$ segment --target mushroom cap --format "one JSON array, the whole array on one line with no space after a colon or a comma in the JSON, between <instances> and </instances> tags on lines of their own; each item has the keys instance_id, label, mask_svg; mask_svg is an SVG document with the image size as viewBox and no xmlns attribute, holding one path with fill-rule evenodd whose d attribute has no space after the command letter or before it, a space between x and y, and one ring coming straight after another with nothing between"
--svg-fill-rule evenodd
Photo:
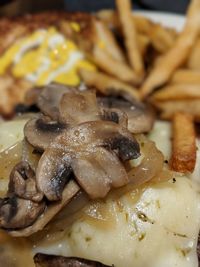
<instances>
[{"instance_id":1,"label":"mushroom cap","mask_svg":"<svg viewBox=\"0 0 200 267\"><path fill-rule=\"evenodd\" d=\"M136 101L136 100L129 102L123 99L114 97L98 97L98 104L103 108L115 108L120 110L126 113L128 117L128 130L133 133L135 134L148 132L152 129L155 117L155 115L153 109L149 106L147 106L143 103Z\"/></svg>"},{"instance_id":2,"label":"mushroom cap","mask_svg":"<svg viewBox=\"0 0 200 267\"><path fill-rule=\"evenodd\" d=\"M30 200L19 198L15 196L10 197L0 200L0 224L1 228L8 229L21 229L27 227L31 225L36 221L40 214L44 211L45 207L45 203L43 202L37 203Z\"/></svg>"},{"instance_id":3,"label":"mushroom cap","mask_svg":"<svg viewBox=\"0 0 200 267\"><path fill-rule=\"evenodd\" d=\"M37 101L37 105L43 113L44 114L50 117L51 117L52 120L58 121L59 119L59 104L62 97L65 93L71 92L75 92L79 89L76 88L57 83L51 83L51 84L44 86L46 87L41 88L41 92L38 97Z\"/></svg>"},{"instance_id":4,"label":"mushroom cap","mask_svg":"<svg viewBox=\"0 0 200 267\"><path fill-rule=\"evenodd\" d=\"M49 117L43 116L43 117L35 119L29 120L26 124L24 128L24 135L27 141L35 148L40 151L44 151L55 138L57 136L66 129L67 126L56 121L52 121Z\"/></svg>"}]
</instances>

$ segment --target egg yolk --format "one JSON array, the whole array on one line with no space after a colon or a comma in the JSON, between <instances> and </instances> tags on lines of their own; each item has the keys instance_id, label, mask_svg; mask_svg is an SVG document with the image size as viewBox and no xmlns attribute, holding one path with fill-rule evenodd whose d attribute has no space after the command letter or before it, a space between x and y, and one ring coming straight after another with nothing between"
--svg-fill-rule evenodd
<instances>
[{"instance_id":1,"label":"egg yolk","mask_svg":"<svg viewBox=\"0 0 200 267\"><path fill-rule=\"evenodd\" d=\"M81 68L93 71L95 71L95 66L90 61L86 60L83 53L78 48L75 43L70 40L68 40L53 27L46 30L37 30L30 35L20 40L11 46L0 58L0 75L3 75L9 69L14 77L19 78L24 78L39 86L48 84L53 81L69 85L75 86L80 83L80 78L78 74L78 69Z\"/></svg>"}]
</instances>

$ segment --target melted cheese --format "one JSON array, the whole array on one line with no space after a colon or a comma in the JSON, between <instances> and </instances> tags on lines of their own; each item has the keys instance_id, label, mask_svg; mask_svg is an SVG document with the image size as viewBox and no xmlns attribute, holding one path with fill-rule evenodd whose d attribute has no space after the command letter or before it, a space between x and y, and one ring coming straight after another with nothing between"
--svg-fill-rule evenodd
<instances>
[{"instance_id":1,"label":"melted cheese","mask_svg":"<svg viewBox=\"0 0 200 267\"><path fill-rule=\"evenodd\" d=\"M40 241L34 249L35 252L41 252L69 256L77 256L97 260L109 265L113 264L117 267L142 267L146 266L151 267L198 267L196 252L196 246L200 223L200 199L199 188L194 185L187 177L176 177L176 182L171 181L162 183L155 185L150 184L141 190L138 197L138 192L134 189L129 193L122 197L115 200L110 198L103 202L100 209L102 214L107 214L107 216L99 216L98 211L98 205L88 206L86 210L93 210L96 214L91 214L86 211L86 215L75 221L70 228L66 230L63 237L56 242L50 242L51 236L48 236L44 242Z\"/></svg>"},{"instance_id":2,"label":"melted cheese","mask_svg":"<svg viewBox=\"0 0 200 267\"><path fill-rule=\"evenodd\" d=\"M24 126L27 121L27 119L22 119L24 120L16 120L5 122L0 123L0 152L4 151L5 149L10 147L19 141L23 140L24 136L24 134L23 130Z\"/></svg>"},{"instance_id":3,"label":"melted cheese","mask_svg":"<svg viewBox=\"0 0 200 267\"><path fill-rule=\"evenodd\" d=\"M53 81L70 85L75 86L81 82L78 73L78 68L83 68L91 70L95 70L94 65L84 58L84 55L72 41L66 39L62 34L58 33L55 28L52 27L47 30L39 30L13 44L4 54L0 59L0 75L4 74L10 67L12 75L18 78L25 78L38 86L47 84ZM78 31L78 27L75 23L71 25Z\"/></svg>"}]
</instances>

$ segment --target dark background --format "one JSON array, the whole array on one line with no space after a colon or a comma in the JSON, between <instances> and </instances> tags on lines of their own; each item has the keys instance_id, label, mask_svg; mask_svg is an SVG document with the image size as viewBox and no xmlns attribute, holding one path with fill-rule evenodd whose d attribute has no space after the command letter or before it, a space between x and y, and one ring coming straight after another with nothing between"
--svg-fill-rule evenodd
<instances>
[{"instance_id":1,"label":"dark background","mask_svg":"<svg viewBox=\"0 0 200 267\"><path fill-rule=\"evenodd\" d=\"M114 0L0 0L0 15L16 15L25 13L30 12L35 12L45 10L60 9L64 9L70 11L84 11L89 12L96 11L100 9L109 9L114 8L115 4L114 5ZM136 10L140 9L147 10L152 10L169 12L180 13L184 14L188 5L189 0L133 0L133 8Z\"/></svg>"},{"instance_id":2,"label":"dark background","mask_svg":"<svg viewBox=\"0 0 200 267\"><path fill-rule=\"evenodd\" d=\"M164 11L180 13L185 13L187 7L189 2L189 0L132 0L134 9L140 9L151 10ZM68 10L74 11L78 10L85 11L95 11L99 9L106 8L113 8L114 6L114 0L65 0L66 6Z\"/></svg>"}]
</instances>

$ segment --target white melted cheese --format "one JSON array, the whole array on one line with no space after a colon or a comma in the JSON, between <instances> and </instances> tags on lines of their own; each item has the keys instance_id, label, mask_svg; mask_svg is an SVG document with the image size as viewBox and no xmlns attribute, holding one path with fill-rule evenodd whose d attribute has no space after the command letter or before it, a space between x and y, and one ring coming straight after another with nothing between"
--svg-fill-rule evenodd
<instances>
[{"instance_id":1,"label":"white melted cheese","mask_svg":"<svg viewBox=\"0 0 200 267\"><path fill-rule=\"evenodd\" d=\"M103 205L104 213L109 212L112 216L112 223L105 221L102 223L110 226L104 227L97 221L92 221L89 216L83 217L77 220L66 232L63 238L59 242L48 245L48 242L40 243L33 251L68 256L77 256L97 260L107 264L113 264L117 267L176 267L197 267L196 245L200 224L200 198L199 189L187 177L177 177L175 184L171 181L162 183L158 185L150 185L145 188L141 194L138 200L135 201L135 190L116 200L108 199Z\"/></svg>"},{"instance_id":2,"label":"white melted cheese","mask_svg":"<svg viewBox=\"0 0 200 267\"><path fill-rule=\"evenodd\" d=\"M5 122L1 122L0 125L0 152L1 152L7 148L11 147L11 146L19 141L23 140L24 136L23 130L24 126L27 121L27 119L23 119L21 120L16 120Z\"/></svg>"},{"instance_id":3,"label":"white melted cheese","mask_svg":"<svg viewBox=\"0 0 200 267\"><path fill-rule=\"evenodd\" d=\"M111 214L112 222L104 220L103 224L98 221L91 220L90 216L84 216L77 220L65 233L63 238L59 242L47 245L48 242L41 242L35 247L34 251L61 255L66 256L77 256L97 260L110 265L114 264L117 267L198 267L196 251L197 240L200 227L200 186L187 177L177 175L176 182L170 181L157 184L150 184L141 190L139 196L135 189L120 198L115 199L109 198L103 204L104 213ZM150 134L150 138L155 141L159 149L163 152L165 159L169 160L171 151L171 127L170 123L161 122L157 122L153 130ZM110 227L101 227L105 224ZM91 210L89 205L88 210Z\"/></svg>"},{"instance_id":4,"label":"white melted cheese","mask_svg":"<svg viewBox=\"0 0 200 267\"><path fill-rule=\"evenodd\" d=\"M121 197L116 197L110 196L100 204L101 208L98 207L99 202L94 202L92 206L88 205L85 210L85 213L66 229L63 223L64 232L59 241L49 242L40 240L35 247L33 243L33 253L37 252L41 252L66 256L77 256L97 260L109 265L113 264L117 267L198 267L196 248L198 234L200 227L200 188L198 184L190 178L183 176L177 174L176 182L170 181L164 182L157 184L149 184L139 190L133 189ZM163 129L167 125L157 124L150 136L164 152L166 158L169 158L169 143L167 138L170 137L169 129L169 125L165 128L166 132L161 134L159 126ZM95 216L99 219L94 219L90 212L91 208ZM23 126L15 125L20 132ZM6 135L0 141L3 144L6 139ZM1 124L2 130L4 124ZM163 146L164 142L167 147ZM101 216L101 211L104 216Z\"/></svg>"}]
</instances>

